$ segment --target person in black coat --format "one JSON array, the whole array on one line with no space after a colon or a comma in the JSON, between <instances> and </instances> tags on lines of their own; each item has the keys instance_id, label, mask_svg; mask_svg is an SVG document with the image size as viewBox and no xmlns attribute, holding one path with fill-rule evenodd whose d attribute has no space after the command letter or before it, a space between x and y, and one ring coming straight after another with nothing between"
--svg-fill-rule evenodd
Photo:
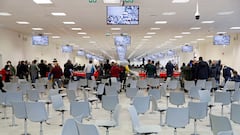
<instances>
[{"instance_id":1,"label":"person in black coat","mask_svg":"<svg viewBox=\"0 0 240 135\"><path fill-rule=\"evenodd\" d=\"M232 69L232 68L225 65L223 68L223 75L225 83L226 83L227 80L231 78L231 72L235 71Z\"/></svg>"},{"instance_id":2,"label":"person in black coat","mask_svg":"<svg viewBox=\"0 0 240 135\"><path fill-rule=\"evenodd\" d=\"M74 67L71 61L69 59L64 65L64 75L65 79L70 80L71 75Z\"/></svg>"},{"instance_id":3,"label":"person in black coat","mask_svg":"<svg viewBox=\"0 0 240 135\"><path fill-rule=\"evenodd\" d=\"M202 60L204 59L201 57L199 57L199 61L196 68L197 68L197 72L196 76L197 74L197 79L201 79L202 81L202 79L207 80L209 76L209 66L207 62Z\"/></svg>"},{"instance_id":4,"label":"person in black coat","mask_svg":"<svg viewBox=\"0 0 240 135\"><path fill-rule=\"evenodd\" d=\"M167 72L167 77L172 77L173 76L174 68L175 68L173 64L172 65L171 61L168 61L168 62L165 67Z\"/></svg>"},{"instance_id":5,"label":"person in black coat","mask_svg":"<svg viewBox=\"0 0 240 135\"><path fill-rule=\"evenodd\" d=\"M38 66L40 70L39 73L40 71L40 76L42 77L46 77L47 71L48 73L48 68L47 64L44 63L44 60L41 60L39 65L38 63Z\"/></svg>"}]
</instances>

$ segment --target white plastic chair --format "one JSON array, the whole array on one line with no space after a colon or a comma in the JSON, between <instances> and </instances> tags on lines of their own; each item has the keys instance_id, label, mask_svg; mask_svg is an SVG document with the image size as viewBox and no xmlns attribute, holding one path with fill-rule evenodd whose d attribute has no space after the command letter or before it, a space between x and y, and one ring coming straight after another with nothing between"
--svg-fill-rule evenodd
<instances>
[{"instance_id":1,"label":"white plastic chair","mask_svg":"<svg viewBox=\"0 0 240 135\"><path fill-rule=\"evenodd\" d=\"M149 110L150 106L150 96L135 96L133 99L133 104L132 104L135 108L138 114L143 114L147 112Z\"/></svg>"},{"instance_id":2,"label":"white plastic chair","mask_svg":"<svg viewBox=\"0 0 240 135\"><path fill-rule=\"evenodd\" d=\"M170 80L167 84L167 89L170 90L176 90L177 89L179 85L179 81L177 80Z\"/></svg>"},{"instance_id":3,"label":"white plastic chair","mask_svg":"<svg viewBox=\"0 0 240 135\"><path fill-rule=\"evenodd\" d=\"M231 104L231 110L230 115L230 119L234 122L238 124L240 124L240 114L239 116L240 112L240 104Z\"/></svg>"},{"instance_id":4,"label":"white plastic chair","mask_svg":"<svg viewBox=\"0 0 240 135\"><path fill-rule=\"evenodd\" d=\"M201 89L201 87L194 86L190 88L188 92L189 96L190 99L191 97L191 100L195 99L199 99L199 92Z\"/></svg>"},{"instance_id":5,"label":"white plastic chair","mask_svg":"<svg viewBox=\"0 0 240 135\"><path fill-rule=\"evenodd\" d=\"M194 81L190 81L184 80L184 88L187 92L188 91L194 86L195 86L195 82Z\"/></svg>"},{"instance_id":6,"label":"white plastic chair","mask_svg":"<svg viewBox=\"0 0 240 135\"><path fill-rule=\"evenodd\" d=\"M209 115L210 119L211 128L213 135L233 135L232 128L230 121L227 117L213 115L211 114Z\"/></svg>"},{"instance_id":7,"label":"white plastic chair","mask_svg":"<svg viewBox=\"0 0 240 135\"><path fill-rule=\"evenodd\" d=\"M79 100L79 97L77 97L76 92L75 90L66 90L68 100L70 101L68 102L77 101Z\"/></svg>"},{"instance_id":8,"label":"white plastic chair","mask_svg":"<svg viewBox=\"0 0 240 135\"><path fill-rule=\"evenodd\" d=\"M119 104L119 100L118 96L111 96L103 95L102 98L102 106L105 110L110 111L110 120L112 120L112 114L117 104Z\"/></svg>"},{"instance_id":9,"label":"white plastic chair","mask_svg":"<svg viewBox=\"0 0 240 135\"><path fill-rule=\"evenodd\" d=\"M184 128L189 122L189 109L187 108L173 108L169 107L167 110L166 117L166 123L169 127L173 127L174 129L174 135L177 135L177 128Z\"/></svg>"},{"instance_id":10,"label":"white plastic chair","mask_svg":"<svg viewBox=\"0 0 240 135\"><path fill-rule=\"evenodd\" d=\"M71 119L67 119L64 124L62 130L61 135L79 135L79 133L76 121L75 120L70 118Z\"/></svg>"},{"instance_id":11,"label":"white plastic chair","mask_svg":"<svg viewBox=\"0 0 240 135\"><path fill-rule=\"evenodd\" d=\"M166 108L159 107L156 99L152 96L151 95L152 107L152 113L154 111L158 111L160 114L160 126L161 126L165 125L163 123L162 116L164 111L166 111Z\"/></svg>"},{"instance_id":12,"label":"white plastic chair","mask_svg":"<svg viewBox=\"0 0 240 135\"><path fill-rule=\"evenodd\" d=\"M118 95L118 92L117 87L113 86L105 86L105 91L106 95Z\"/></svg>"},{"instance_id":13,"label":"white plastic chair","mask_svg":"<svg viewBox=\"0 0 240 135\"><path fill-rule=\"evenodd\" d=\"M169 102L174 105L178 105L176 106L179 107L179 105L183 105L185 102L185 96L183 92L170 92Z\"/></svg>"},{"instance_id":14,"label":"white plastic chair","mask_svg":"<svg viewBox=\"0 0 240 135\"><path fill-rule=\"evenodd\" d=\"M78 127L79 135L100 135L99 131L96 125L92 124L84 124L78 123L77 125Z\"/></svg>"},{"instance_id":15,"label":"white plastic chair","mask_svg":"<svg viewBox=\"0 0 240 135\"><path fill-rule=\"evenodd\" d=\"M146 79L142 80L137 80L137 88L141 89L139 90L147 89L148 88Z\"/></svg>"},{"instance_id":16,"label":"white plastic chair","mask_svg":"<svg viewBox=\"0 0 240 135\"><path fill-rule=\"evenodd\" d=\"M207 116L207 112L208 104L207 102L189 102L188 105L189 111L189 115L190 119L194 119L194 131L193 135L197 135L197 120L199 120L205 118Z\"/></svg>"},{"instance_id":17,"label":"white plastic chair","mask_svg":"<svg viewBox=\"0 0 240 135\"><path fill-rule=\"evenodd\" d=\"M73 101L70 103L70 115L74 117L75 118L81 116L83 118L91 118L91 112L89 102L83 101L85 102L81 102Z\"/></svg>"},{"instance_id":18,"label":"white plastic chair","mask_svg":"<svg viewBox=\"0 0 240 135\"><path fill-rule=\"evenodd\" d=\"M161 91L158 89L149 89L148 91L148 95L151 96L152 96L156 99L154 100L160 100L161 98Z\"/></svg>"},{"instance_id":19,"label":"white plastic chair","mask_svg":"<svg viewBox=\"0 0 240 135\"><path fill-rule=\"evenodd\" d=\"M59 95L55 95L51 96L52 105L54 110L60 112L61 112L62 116L62 123L58 126L63 126L64 120L64 112L67 111L65 108L63 101L62 96L58 94Z\"/></svg>"},{"instance_id":20,"label":"white plastic chair","mask_svg":"<svg viewBox=\"0 0 240 135\"><path fill-rule=\"evenodd\" d=\"M40 122L40 135L43 135L43 132L42 123L47 121L48 119L48 115L45 107L45 103L41 102L26 102L26 106L27 116L30 121L35 122Z\"/></svg>"},{"instance_id":21,"label":"white plastic chair","mask_svg":"<svg viewBox=\"0 0 240 135\"><path fill-rule=\"evenodd\" d=\"M138 89L139 88L131 88L127 87L126 90L126 97L130 98L131 100L137 95Z\"/></svg>"},{"instance_id":22,"label":"white plastic chair","mask_svg":"<svg viewBox=\"0 0 240 135\"><path fill-rule=\"evenodd\" d=\"M136 134L157 134L161 131L161 127L158 125L142 125L139 120L137 113L137 112L134 106L130 106L128 109L129 112L131 117L133 132Z\"/></svg>"},{"instance_id":23,"label":"white plastic chair","mask_svg":"<svg viewBox=\"0 0 240 135\"><path fill-rule=\"evenodd\" d=\"M206 80L203 80L199 79L198 81L197 79L196 86L202 88L200 89L205 89L206 85Z\"/></svg>"},{"instance_id":24,"label":"white plastic chair","mask_svg":"<svg viewBox=\"0 0 240 135\"><path fill-rule=\"evenodd\" d=\"M109 128L115 127L119 125L119 116L121 107L119 104L117 105L116 106L113 113L113 120L98 120L96 121L96 125L100 126L98 127L102 127L106 128L106 135L109 135Z\"/></svg>"},{"instance_id":25,"label":"white plastic chair","mask_svg":"<svg viewBox=\"0 0 240 135\"><path fill-rule=\"evenodd\" d=\"M223 117L223 109L224 105L229 105L231 102L231 93L229 92L215 92L214 97L214 103L221 103L222 108L221 109L221 114Z\"/></svg>"}]
</instances>

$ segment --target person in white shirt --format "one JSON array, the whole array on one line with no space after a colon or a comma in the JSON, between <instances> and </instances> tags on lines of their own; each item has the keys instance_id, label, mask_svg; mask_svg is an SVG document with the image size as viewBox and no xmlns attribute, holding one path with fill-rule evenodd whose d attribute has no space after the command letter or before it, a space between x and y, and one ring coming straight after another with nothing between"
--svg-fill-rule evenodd
<instances>
[{"instance_id":1,"label":"person in white shirt","mask_svg":"<svg viewBox=\"0 0 240 135\"><path fill-rule=\"evenodd\" d=\"M89 64L86 65L84 69L84 71L86 74L86 78L89 80L91 80L91 76L93 76L95 71L96 71L96 69L94 65L93 66L93 61L91 60L89 60Z\"/></svg>"}]
</instances>

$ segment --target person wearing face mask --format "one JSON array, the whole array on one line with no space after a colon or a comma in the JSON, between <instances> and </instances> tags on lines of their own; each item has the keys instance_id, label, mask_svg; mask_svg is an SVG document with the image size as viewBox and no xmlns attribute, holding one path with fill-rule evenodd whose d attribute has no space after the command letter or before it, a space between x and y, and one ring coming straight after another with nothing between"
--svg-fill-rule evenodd
<instances>
[{"instance_id":1,"label":"person wearing face mask","mask_svg":"<svg viewBox=\"0 0 240 135\"><path fill-rule=\"evenodd\" d=\"M4 69L6 72L6 77L5 75L6 79L5 77L5 82L10 82L10 81L13 75L14 77L15 73L15 68L12 66L11 61L7 61L6 65L5 65Z\"/></svg>"}]
</instances>

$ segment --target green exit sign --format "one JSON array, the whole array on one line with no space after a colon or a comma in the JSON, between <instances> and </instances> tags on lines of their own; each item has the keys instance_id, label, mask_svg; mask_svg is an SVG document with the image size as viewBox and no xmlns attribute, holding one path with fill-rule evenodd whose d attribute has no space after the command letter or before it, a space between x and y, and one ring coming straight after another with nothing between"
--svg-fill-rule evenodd
<instances>
[{"instance_id":1,"label":"green exit sign","mask_svg":"<svg viewBox=\"0 0 240 135\"><path fill-rule=\"evenodd\" d=\"M133 0L123 0L127 3L133 3Z\"/></svg>"},{"instance_id":2,"label":"green exit sign","mask_svg":"<svg viewBox=\"0 0 240 135\"><path fill-rule=\"evenodd\" d=\"M96 3L98 1L96 0L89 0L89 3Z\"/></svg>"}]
</instances>

